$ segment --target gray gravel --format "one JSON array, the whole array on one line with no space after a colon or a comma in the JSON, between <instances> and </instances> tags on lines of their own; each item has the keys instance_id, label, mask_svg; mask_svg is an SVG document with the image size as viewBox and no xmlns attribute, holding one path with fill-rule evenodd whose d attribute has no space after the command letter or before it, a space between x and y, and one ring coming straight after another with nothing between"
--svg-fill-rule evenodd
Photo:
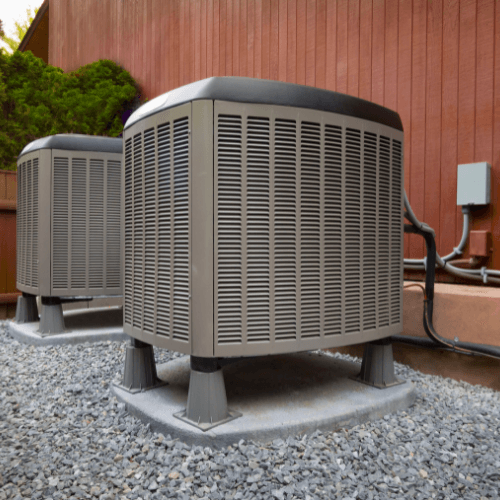
<instances>
[{"instance_id":1,"label":"gray gravel","mask_svg":"<svg viewBox=\"0 0 500 500\"><path fill-rule=\"evenodd\" d=\"M20 344L5 333L4 323L0 321L0 500L28 498L37 499L87 498L112 499L254 499L343 499L474 499L499 498L500 472L500 393L483 387L422 374L397 363L397 374L414 382L418 389L417 402L413 407L375 422L346 430L280 439L264 445L242 441L222 450L188 446L170 437L150 432L149 428L127 413L110 392L109 382L121 373L125 342L106 342L73 346L37 347ZM178 355L157 349L157 362L164 362Z\"/></svg>"}]
</instances>

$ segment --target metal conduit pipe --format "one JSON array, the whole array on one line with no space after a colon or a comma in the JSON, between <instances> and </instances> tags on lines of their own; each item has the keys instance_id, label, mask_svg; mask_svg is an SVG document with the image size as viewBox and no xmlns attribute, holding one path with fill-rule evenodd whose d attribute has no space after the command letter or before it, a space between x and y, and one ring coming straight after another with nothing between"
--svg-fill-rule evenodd
<instances>
[{"instance_id":1,"label":"metal conduit pipe","mask_svg":"<svg viewBox=\"0 0 500 500\"><path fill-rule=\"evenodd\" d=\"M466 244L469 234L470 212L470 208L467 206L462 207L463 219L463 227L461 239L457 247L453 249L451 253L441 258L443 262L447 262L462 254ZM404 259L405 266L410 265L415 266L419 266L420 269L424 268L425 264L425 259Z\"/></svg>"},{"instance_id":2,"label":"metal conduit pipe","mask_svg":"<svg viewBox=\"0 0 500 500\"><path fill-rule=\"evenodd\" d=\"M484 267L480 269L468 269L458 268L442 258L436 252L435 256L435 260L438 266L442 268L451 274L466 279L470 279L478 281L483 281L484 284L491 283L500 284L500 270L489 270ZM435 238L435 231L426 224L419 221L415 215L409 203L406 192L404 192L405 217L418 229L423 233L427 233L432 234ZM407 259L404 260L406 269L421 270L425 270L428 266L425 264L429 262L429 255L426 259L418 260L416 259L407 264ZM464 249L460 246L464 240L464 234L463 232L460 244L454 251ZM469 219L470 211L467 217L467 230L465 240L466 241L468 234ZM450 254L444 258L448 259L453 254ZM465 211L464 213L464 230L465 228Z\"/></svg>"}]
</instances>

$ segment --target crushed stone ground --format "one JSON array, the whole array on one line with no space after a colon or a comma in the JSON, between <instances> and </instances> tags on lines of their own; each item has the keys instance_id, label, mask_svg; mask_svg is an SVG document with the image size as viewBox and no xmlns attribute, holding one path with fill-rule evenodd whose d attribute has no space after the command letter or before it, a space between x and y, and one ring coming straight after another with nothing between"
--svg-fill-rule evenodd
<instances>
[{"instance_id":1,"label":"crushed stone ground","mask_svg":"<svg viewBox=\"0 0 500 500\"><path fill-rule=\"evenodd\" d=\"M111 392L110 382L122 373L126 342L106 342L73 346L37 347L18 343L5 332L5 322L0 322L0 500L41 499L154 499L173 498L185 500L198 499L343 499L495 499L500 497L500 393L484 387L422 374L396 363L397 376L413 381L418 391L417 402L407 410L388 415L383 419L342 431L290 437L263 444L242 441L220 450L186 445L171 437L153 433L135 417L129 415ZM157 362L165 362L180 354L154 348Z\"/></svg>"}]
</instances>

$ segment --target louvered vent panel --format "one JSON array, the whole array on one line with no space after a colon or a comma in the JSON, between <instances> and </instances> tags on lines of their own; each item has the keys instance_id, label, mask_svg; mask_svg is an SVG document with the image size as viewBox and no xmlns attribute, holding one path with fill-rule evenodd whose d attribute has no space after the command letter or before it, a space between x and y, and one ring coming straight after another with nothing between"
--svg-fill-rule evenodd
<instances>
[{"instance_id":1,"label":"louvered vent panel","mask_svg":"<svg viewBox=\"0 0 500 500\"><path fill-rule=\"evenodd\" d=\"M270 220L269 201L270 191L269 180L270 160L270 133L269 118L253 117L247 117L247 169L246 173L247 199L247 219L246 223L247 249L247 342L269 342L270 338L270 233Z\"/></svg>"},{"instance_id":2,"label":"louvered vent panel","mask_svg":"<svg viewBox=\"0 0 500 500\"><path fill-rule=\"evenodd\" d=\"M29 183L30 181L28 171L28 163L26 162L24 166L23 183L22 192L23 190L23 213L22 217L23 225L23 240L22 263L22 275L23 283L28 286L27 273L28 264L27 260L28 248L27 242L28 238L28 219L29 215L28 208L28 197Z\"/></svg>"},{"instance_id":3,"label":"louvered vent panel","mask_svg":"<svg viewBox=\"0 0 500 500\"><path fill-rule=\"evenodd\" d=\"M75 158L71 160L71 172L72 176L71 187L71 272L71 287L75 289L85 289L87 286L87 224L88 220L87 209L87 192L88 188L87 173L87 161L84 159Z\"/></svg>"},{"instance_id":4,"label":"louvered vent panel","mask_svg":"<svg viewBox=\"0 0 500 500\"><path fill-rule=\"evenodd\" d=\"M173 143L174 153L174 248L173 275L174 287L173 308L173 339L189 342L190 320L190 291L189 268L189 173L189 119L185 117L174 121L173 131L174 139Z\"/></svg>"},{"instance_id":5,"label":"louvered vent panel","mask_svg":"<svg viewBox=\"0 0 500 500\"><path fill-rule=\"evenodd\" d=\"M143 310L144 246L144 204L143 181L143 164L142 133L134 135L133 142L133 245L133 326L142 329Z\"/></svg>"},{"instance_id":6,"label":"louvered vent panel","mask_svg":"<svg viewBox=\"0 0 500 500\"><path fill-rule=\"evenodd\" d=\"M296 145L297 125L295 120L275 119L274 174L274 273L275 337L277 341L296 340L297 336L297 266L295 249L297 236L296 227L296 201L297 163L296 159L297 149Z\"/></svg>"},{"instance_id":7,"label":"louvered vent panel","mask_svg":"<svg viewBox=\"0 0 500 500\"><path fill-rule=\"evenodd\" d=\"M390 175L391 162L390 149L390 139L384 136L380 136L379 141L379 204L378 208L379 218L378 234L379 238L378 265L379 278L378 283L379 319L379 327L389 326L390 322L390 292L389 288L390 284L390 213L390 194L391 190Z\"/></svg>"},{"instance_id":8,"label":"louvered vent panel","mask_svg":"<svg viewBox=\"0 0 500 500\"><path fill-rule=\"evenodd\" d=\"M217 177L217 212L216 217L218 246L217 259L217 331L219 344L242 343L242 302L243 298L242 265L242 121L240 116L230 115L218 115L217 147L218 162Z\"/></svg>"},{"instance_id":9,"label":"louvered vent panel","mask_svg":"<svg viewBox=\"0 0 500 500\"><path fill-rule=\"evenodd\" d=\"M301 206L300 210L301 252L301 339L320 336L320 201L320 189L321 131L319 123L301 122L300 156L301 160L301 189L300 194Z\"/></svg>"},{"instance_id":10,"label":"louvered vent panel","mask_svg":"<svg viewBox=\"0 0 500 500\"><path fill-rule=\"evenodd\" d=\"M364 132L364 165L363 216L363 330L375 329L377 325L377 221L377 137L375 133Z\"/></svg>"},{"instance_id":11,"label":"louvered vent panel","mask_svg":"<svg viewBox=\"0 0 500 500\"><path fill-rule=\"evenodd\" d=\"M325 125L325 154L324 219L325 226L324 231L325 259L324 278L325 312L324 327L325 335L337 335L342 333L342 269L342 141L342 131L341 126Z\"/></svg>"},{"instance_id":12,"label":"louvered vent panel","mask_svg":"<svg viewBox=\"0 0 500 500\"><path fill-rule=\"evenodd\" d=\"M134 236L133 225L133 173L132 150L132 139L127 139L125 143L125 170L124 187L125 185L124 200L125 213L124 222L124 281L123 285L124 289L124 322L130 326L132 323L133 294L133 240Z\"/></svg>"},{"instance_id":13,"label":"louvered vent panel","mask_svg":"<svg viewBox=\"0 0 500 500\"><path fill-rule=\"evenodd\" d=\"M125 292L124 313L125 323L143 332L186 344L190 343L190 264L190 117L180 115L180 118L158 124L136 134L125 142Z\"/></svg>"},{"instance_id":14,"label":"louvered vent panel","mask_svg":"<svg viewBox=\"0 0 500 500\"><path fill-rule=\"evenodd\" d=\"M156 266L156 189L155 166L155 133L154 129L149 129L144 132L144 164L145 224L144 228L145 234L145 271L144 292L143 307L144 319L143 330L153 334L155 321L154 317L156 274L155 270Z\"/></svg>"},{"instance_id":15,"label":"louvered vent panel","mask_svg":"<svg viewBox=\"0 0 500 500\"><path fill-rule=\"evenodd\" d=\"M26 285L29 286L28 276L29 268L28 257L29 247L28 242L29 236L29 232L28 221L30 216L28 207L29 205L29 199L28 201L29 191L30 178L29 171L29 164L27 161L24 168L24 175L23 194L24 198L23 203L23 262L22 266L23 280Z\"/></svg>"},{"instance_id":16,"label":"louvered vent panel","mask_svg":"<svg viewBox=\"0 0 500 500\"><path fill-rule=\"evenodd\" d=\"M17 280L24 285L29 285L26 281L26 219L26 191L27 187L26 170L26 162L23 162L18 168L18 192L16 217L17 231L17 273Z\"/></svg>"},{"instance_id":17,"label":"louvered vent panel","mask_svg":"<svg viewBox=\"0 0 500 500\"><path fill-rule=\"evenodd\" d=\"M24 284L22 277L22 264L23 242L23 205L24 197L22 192L22 188L24 180L24 168L25 162L22 163L17 166L17 198L16 221L16 281L20 284Z\"/></svg>"},{"instance_id":18,"label":"louvered vent panel","mask_svg":"<svg viewBox=\"0 0 500 500\"><path fill-rule=\"evenodd\" d=\"M104 284L104 161L92 159L89 162L89 181L91 188L89 191L89 288L103 288Z\"/></svg>"},{"instance_id":19,"label":"louvered vent panel","mask_svg":"<svg viewBox=\"0 0 500 500\"><path fill-rule=\"evenodd\" d=\"M68 267L68 240L69 236L68 231L69 226L68 213L68 204L69 182L68 178L69 166L68 158L59 157L55 157L53 168L54 173L53 184L53 202L52 225L52 287L54 290L61 289L67 289L69 285Z\"/></svg>"},{"instance_id":20,"label":"louvered vent panel","mask_svg":"<svg viewBox=\"0 0 500 500\"><path fill-rule=\"evenodd\" d=\"M402 255L402 240L401 236L402 216L402 146L400 141L392 140L392 158L391 173L392 177L391 188L391 261L390 265L391 293L391 324L396 324L401 322L401 291Z\"/></svg>"},{"instance_id":21,"label":"louvered vent panel","mask_svg":"<svg viewBox=\"0 0 500 500\"><path fill-rule=\"evenodd\" d=\"M120 242L121 232L121 169L121 161L107 160L107 194L106 209L105 213L106 221L106 288L121 288L121 246Z\"/></svg>"},{"instance_id":22,"label":"louvered vent panel","mask_svg":"<svg viewBox=\"0 0 500 500\"><path fill-rule=\"evenodd\" d=\"M358 333L361 329L360 317L361 309L360 297L361 293L361 274L360 270L361 260L361 143L359 130L346 128L345 161L346 165L345 182L345 329L346 333Z\"/></svg>"},{"instance_id":23,"label":"louvered vent panel","mask_svg":"<svg viewBox=\"0 0 500 500\"><path fill-rule=\"evenodd\" d=\"M158 262L157 295L157 327L157 334L170 337L171 331L171 323L170 319L172 275L171 265L172 241L172 229L171 204L172 200L171 177L171 136L170 123L165 123L158 126L157 134L158 148Z\"/></svg>"},{"instance_id":24,"label":"louvered vent panel","mask_svg":"<svg viewBox=\"0 0 500 500\"><path fill-rule=\"evenodd\" d=\"M32 240L32 252L31 256L32 268L32 277L31 286L38 287L39 281L39 268L38 264L39 254L38 240L39 230L39 211L38 206L39 196L38 192L39 162L38 158L33 158L33 170L32 193L33 198L32 211L32 227L33 231Z\"/></svg>"},{"instance_id":25,"label":"louvered vent panel","mask_svg":"<svg viewBox=\"0 0 500 500\"><path fill-rule=\"evenodd\" d=\"M250 345L297 341L309 346L312 340L346 334L362 340L363 332L371 333L401 323L401 268L402 264L401 221L402 143L378 134L375 126L369 125L365 131L362 122L345 125L332 123L301 119L301 113L281 115L274 107L267 117L254 115L250 107L245 110L242 105L241 114L223 112L216 114L216 208L215 219L217 235L216 262L216 319L217 345L233 355L232 345Z\"/></svg>"},{"instance_id":26,"label":"louvered vent panel","mask_svg":"<svg viewBox=\"0 0 500 500\"><path fill-rule=\"evenodd\" d=\"M33 229L32 225L33 205L33 195L32 191L33 183L32 161L28 160L26 167L26 212L25 216L26 226L26 250L25 263L26 284L31 287L32 279L32 239Z\"/></svg>"}]
</instances>

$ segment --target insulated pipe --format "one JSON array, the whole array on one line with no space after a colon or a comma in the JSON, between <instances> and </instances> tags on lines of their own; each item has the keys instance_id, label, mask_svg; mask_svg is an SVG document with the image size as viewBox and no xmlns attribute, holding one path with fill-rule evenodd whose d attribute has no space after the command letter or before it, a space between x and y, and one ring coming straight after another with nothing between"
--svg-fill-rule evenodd
<instances>
[{"instance_id":1,"label":"insulated pipe","mask_svg":"<svg viewBox=\"0 0 500 500\"><path fill-rule=\"evenodd\" d=\"M462 254L466 244L469 234L470 213L470 209L467 205L462 207L463 219L463 227L461 239L458 246L449 254L441 258L443 262L447 262L456 257ZM422 269L425 265L425 259L404 259L405 266L408 265L417 266L421 266L420 269Z\"/></svg>"},{"instance_id":2,"label":"insulated pipe","mask_svg":"<svg viewBox=\"0 0 500 500\"><path fill-rule=\"evenodd\" d=\"M478 281L483 281L486 285L488 282L500 284L500 270L489 270L484 267L480 269L462 269L454 266L441 258L436 251L435 258L438 265L453 275L467 279L472 279ZM406 192L404 192L405 217L422 233L427 233L432 234L435 238L435 231L426 224L419 221L413 212L407 197ZM421 264L413 263L404 266L408 269L422 270L427 268L426 262L429 262L428 257L421 262ZM462 236L461 244L464 237ZM464 213L464 220L465 218L465 211Z\"/></svg>"},{"instance_id":3,"label":"insulated pipe","mask_svg":"<svg viewBox=\"0 0 500 500\"><path fill-rule=\"evenodd\" d=\"M423 323L424 329L429 338L435 342L437 346L443 346L458 352L469 354L475 353L485 355L496 359L500 359L500 348L478 344L459 342L441 337L435 330L433 324L433 306L436 260L437 255L434 235L433 232L422 230L415 226L405 224L404 229L408 233L418 234L424 237L426 244L428 265L426 269L426 276L425 293L423 317Z\"/></svg>"}]
</instances>

